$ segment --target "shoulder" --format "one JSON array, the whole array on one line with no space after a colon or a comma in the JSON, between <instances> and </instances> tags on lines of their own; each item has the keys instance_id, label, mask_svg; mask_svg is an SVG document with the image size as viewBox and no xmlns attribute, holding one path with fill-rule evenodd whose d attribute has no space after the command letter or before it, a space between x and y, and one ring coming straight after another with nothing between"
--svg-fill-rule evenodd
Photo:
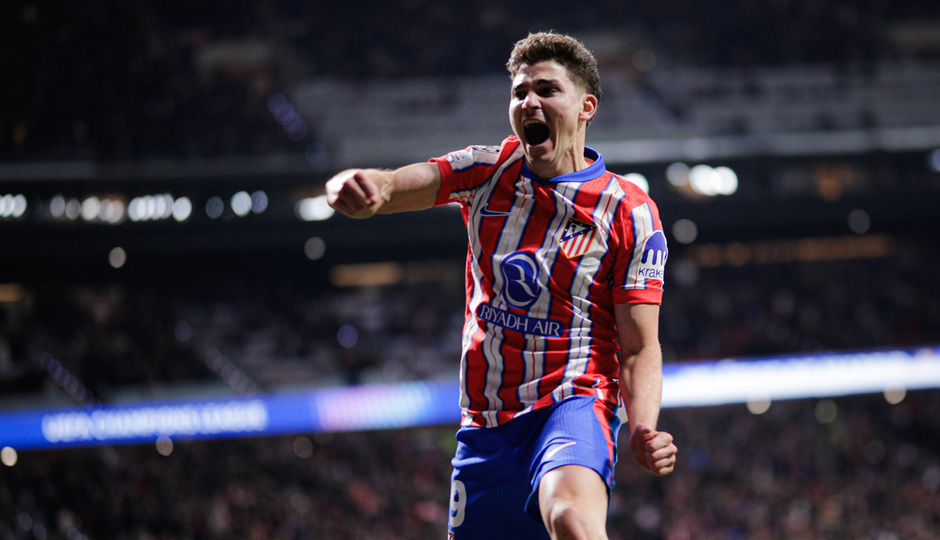
<instances>
[{"instance_id":1,"label":"shoulder","mask_svg":"<svg viewBox=\"0 0 940 540\"><path fill-rule=\"evenodd\" d=\"M452 151L445 155L435 159L435 161L446 162L452 171L458 172L479 166L493 166L512 158L513 154L522 150L518 139L514 136L509 136L499 145L472 145L460 150Z\"/></svg>"},{"instance_id":2,"label":"shoulder","mask_svg":"<svg viewBox=\"0 0 940 540\"><path fill-rule=\"evenodd\" d=\"M616 189L621 193L620 209L626 213L633 214L637 209L654 214L658 220L658 208L655 202L652 198L643 188L619 175L612 172L613 181L611 183L617 185Z\"/></svg>"},{"instance_id":3,"label":"shoulder","mask_svg":"<svg viewBox=\"0 0 940 540\"><path fill-rule=\"evenodd\" d=\"M624 194L622 196L627 205L632 207L647 203L651 203L655 204L649 194L643 188L621 176L615 173L611 172L613 184L615 182L620 191Z\"/></svg>"},{"instance_id":4,"label":"shoulder","mask_svg":"<svg viewBox=\"0 0 940 540\"><path fill-rule=\"evenodd\" d=\"M636 240L653 234L657 230L662 230L662 224L657 205L651 197L643 188L619 175L611 173L611 178L607 185L607 189L615 192L617 201L614 220L626 233L626 237L632 237Z\"/></svg>"}]
</instances>

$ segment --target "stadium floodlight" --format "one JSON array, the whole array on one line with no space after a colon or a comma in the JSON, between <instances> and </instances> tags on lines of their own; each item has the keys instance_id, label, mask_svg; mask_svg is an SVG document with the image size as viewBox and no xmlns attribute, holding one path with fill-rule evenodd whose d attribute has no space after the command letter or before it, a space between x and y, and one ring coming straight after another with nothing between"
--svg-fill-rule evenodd
<instances>
[{"instance_id":1,"label":"stadium floodlight","mask_svg":"<svg viewBox=\"0 0 940 540\"><path fill-rule=\"evenodd\" d=\"M681 244L691 244L698 238L698 228L695 222L688 219L683 218L674 222L671 231L673 237Z\"/></svg>"},{"instance_id":2,"label":"stadium floodlight","mask_svg":"<svg viewBox=\"0 0 940 540\"><path fill-rule=\"evenodd\" d=\"M108 257L108 261L111 266L116 269L120 269L126 264L127 260L127 255L125 250L121 247L114 247L109 253Z\"/></svg>"},{"instance_id":3,"label":"stadium floodlight","mask_svg":"<svg viewBox=\"0 0 940 540\"><path fill-rule=\"evenodd\" d=\"M666 170L666 177L670 184L678 188L688 185L690 169L686 164L679 162L675 162L668 166Z\"/></svg>"},{"instance_id":4,"label":"stadium floodlight","mask_svg":"<svg viewBox=\"0 0 940 540\"><path fill-rule=\"evenodd\" d=\"M304 253L307 258L314 261L320 259L324 256L326 249L326 243L321 237L312 237L305 242L304 247Z\"/></svg>"},{"instance_id":5,"label":"stadium floodlight","mask_svg":"<svg viewBox=\"0 0 940 540\"><path fill-rule=\"evenodd\" d=\"M332 217L335 212L333 208L329 206L325 195L315 197L305 198L297 203L295 210L298 217L304 221L323 221Z\"/></svg>"},{"instance_id":6,"label":"stadium floodlight","mask_svg":"<svg viewBox=\"0 0 940 540\"><path fill-rule=\"evenodd\" d=\"M49 209L50 215L54 218L60 218L64 217L66 208L66 203L65 198L61 195L56 195L50 200L49 205Z\"/></svg>"},{"instance_id":7,"label":"stadium floodlight","mask_svg":"<svg viewBox=\"0 0 940 540\"><path fill-rule=\"evenodd\" d=\"M854 233L859 235L863 235L867 233L871 226L871 220L870 215L866 211L859 209L854 209L848 213L848 228Z\"/></svg>"},{"instance_id":8,"label":"stadium floodlight","mask_svg":"<svg viewBox=\"0 0 940 540\"><path fill-rule=\"evenodd\" d=\"M163 194L147 195L133 198L129 203L127 210L128 217L134 222L143 221L156 221L168 219L172 216L175 201L172 195L168 193Z\"/></svg>"},{"instance_id":9,"label":"stadium floodlight","mask_svg":"<svg viewBox=\"0 0 940 540\"><path fill-rule=\"evenodd\" d=\"M75 221L79 217L81 210L81 203L76 199L72 198L67 201L65 205L65 210L64 214L65 218L71 221Z\"/></svg>"},{"instance_id":10,"label":"stadium floodlight","mask_svg":"<svg viewBox=\"0 0 940 540\"><path fill-rule=\"evenodd\" d=\"M251 212L252 204L251 196L245 191L239 191L232 196L230 203L232 209L235 214L240 217L245 217Z\"/></svg>"},{"instance_id":11,"label":"stadium floodlight","mask_svg":"<svg viewBox=\"0 0 940 540\"><path fill-rule=\"evenodd\" d=\"M119 199L115 199L105 198L100 201L101 207L98 215L98 219L103 222L109 224L114 225L123 221L125 217L125 205L123 201Z\"/></svg>"},{"instance_id":12,"label":"stadium floodlight","mask_svg":"<svg viewBox=\"0 0 940 540\"><path fill-rule=\"evenodd\" d=\"M178 222L186 221L191 216L192 210L192 201L187 197L180 197L174 201L172 209L172 217Z\"/></svg>"},{"instance_id":13,"label":"stadium floodlight","mask_svg":"<svg viewBox=\"0 0 940 540\"><path fill-rule=\"evenodd\" d=\"M715 190L720 195L732 195L737 191L739 182L737 174L731 168L724 166L715 167Z\"/></svg>"},{"instance_id":14,"label":"stadium floodlight","mask_svg":"<svg viewBox=\"0 0 940 540\"><path fill-rule=\"evenodd\" d=\"M718 180L716 171L711 167L707 165L695 165L689 172L689 185L696 194L707 196L714 196L718 194L717 188Z\"/></svg>"},{"instance_id":15,"label":"stadium floodlight","mask_svg":"<svg viewBox=\"0 0 940 540\"><path fill-rule=\"evenodd\" d=\"M205 209L207 216L211 219L216 219L222 216L224 209L224 203L221 198L217 196L212 196L206 203Z\"/></svg>"},{"instance_id":16,"label":"stadium floodlight","mask_svg":"<svg viewBox=\"0 0 940 540\"><path fill-rule=\"evenodd\" d=\"M20 218L25 212L27 204L25 196L21 194L14 195L12 194L5 194L0 199L0 218Z\"/></svg>"},{"instance_id":17,"label":"stadium floodlight","mask_svg":"<svg viewBox=\"0 0 940 540\"><path fill-rule=\"evenodd\" d=\"M737 173L731 168L724 166L714 167L704 164L697 165L686 171L684 165L676 163L670 166L667 172L667 177L672 184L681 188L687 185L695 194L710 197L721 195L732 195L737 191L739 183Z\"/></svg>"},{"instance_id":18,"label":"stadium floodlight","mask_svg":"<svg viewBox=\"0 0 940 540\"><path fill-rule=\"evenodd\" d=\"M26 211L27 207L27 200L25 196L21 194L17 194L15 197L14 195L12 217L18 218L24 215Z\"/></svg>"},{"instance_id":19,"label":"stadium floodlight","mask_svg":"<svg viewBox=\"0 0 940 540\"><path fill-rule=\"evenodd\" d=\"M101 201L96 197L92 196L86 198L81 205L81 216L83 220L90 222L98 219L101 208Z\"/></svg>"},{"instance_id":20,"label":"stadium floodlight","mask_svg":"<svg viewBox=\"0 0 940 540\"><path fill-rule=\"evenodd\" d=\"M269 202L267 194L261 190L257 190L252 193L250 197L251 199L251 211L256 214L263 213L267 209Z\"/></svg>"},{"instance_id":21,"label":"stadium floodlight","mask_svg":"<svg viewBox=\"0 0 940 540\"><path fill-rule=\"evenodd\" d=\"M18 455L15 449L11 447L7 446L0 450L0 461L6 466L11 467L15 466L18 460Z\"/></svg>"},{"instance_id":22,"label":"stadium floodlight","mask_svg":"<svg viewBox=\"0 0 940 540\"><path fill-rule=\"evenodd\" d=\"M928 161L929 166L932 171L936 172L940 172L940 148L934 150L929 154Z\"/></svg>"}]
</instances>

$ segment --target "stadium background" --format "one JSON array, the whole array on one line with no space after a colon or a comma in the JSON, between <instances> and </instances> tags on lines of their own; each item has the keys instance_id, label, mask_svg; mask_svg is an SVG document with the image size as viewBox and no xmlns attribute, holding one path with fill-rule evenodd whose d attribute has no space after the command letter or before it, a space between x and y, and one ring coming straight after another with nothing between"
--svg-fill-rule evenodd
<instances>
[{"instance_id":1,"label":"stadium background","mask_svg":"<svg viewBox=\"0 0 940 540\"><path fill-rule=\"evenodd\" d=\"M15 449L16 416L148 404L216 402L350 389L349 411L382 391L445 386L455 377L462 309L463 226L452 208L358 222L331 215L322 203L323 181L340 168L359 164L391 167L472 144L493 144L506 135L504 62L512 43L529 31L553 29L581 36L601 59L606 98L588 138L618 174L641 175L660 207L671 245L661 334L668 368L723 365L720 359L786 358L789 363L903 351L934 369L940 337L940 211L940 15L934 2L780 0L760 5L739 1L627 3L497 2L408 1L359 3L264 1L215 5L96 1L46 3L8 2L0 10L3 93L0 102L0 484L0 538L443 538L454 424L435 419L425 428L348 430L355 423L265 436L159 437L146 443ZM879 391L825 392L786 401L759 394L723 405L669 407L661 423L678 437L682 462L674 475L658 480L623 462L611 506L611 538L936 538L940 533L940 397L936 390L887 378Z\"/></svg>"}]
</instances>

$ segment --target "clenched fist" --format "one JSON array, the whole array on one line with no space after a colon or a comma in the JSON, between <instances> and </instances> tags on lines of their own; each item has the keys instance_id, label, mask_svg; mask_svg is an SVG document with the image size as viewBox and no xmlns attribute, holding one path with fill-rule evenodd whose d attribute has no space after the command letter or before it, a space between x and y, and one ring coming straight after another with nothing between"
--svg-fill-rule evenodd
<instances>
[{"instance_id":1,"label":"clenched fist","mask_svg":"<svg viewBox=\"0 0 940 540\"><path fill-rule=\"evenodd\" d=\"M629 444L635 461L646 470L658 476L666 475L672 472L676 463L677 447L674 443L672 435L666 432L653 430L646 425L637 425L632 431L629 438Z\"/></svg>"},{"instance_id":2,"label":"clenched fist","mask_svg":"<svg viewBox=\"0 0 940 540\"><path fill-rule=\"evenodd\" d=\"M339 173L329 180L326 184L327 201L332 208L348 216L359 219L372 217L388 199L383 189L388 183L385 172L373 169L350 169Z\"/></svg>"}]
</instances>

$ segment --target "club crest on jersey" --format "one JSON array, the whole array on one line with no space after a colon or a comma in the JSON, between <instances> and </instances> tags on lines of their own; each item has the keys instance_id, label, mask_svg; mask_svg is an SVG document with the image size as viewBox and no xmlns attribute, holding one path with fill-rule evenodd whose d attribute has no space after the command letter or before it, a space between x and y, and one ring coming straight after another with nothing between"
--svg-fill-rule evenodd
<instances>
[{"instance_id":1,"label":"club crest on jersey","mask_svg":"<svg viewBox=\"0 0 940 540\"><path fill-rule=\"evenodd\" d=\"M539 297L541 292L541 285L539 284L540 268L533 254L523 251L517 251L503 260L500 268L503 280L503 297L512 307L527 309L533 305Z\"/></svg>"},{"instance_id":2,"label":"club crest on jersey","mask_svg":"<svg viewBox=\"0 0 940 540\"><path fill-rule=\"evenodd\" d=\"M593 244L597 231L596 227L592 224L585 223L574 219L569 219L561 236L560 241L561 251L569 258L576 258L588 252Z\"/></svg>"},{"instance_id":3,"label":"club crest on jersey","mask_svg":"<svg viewBox=\"0 0 940 540\"><path fill-rule=\"evenodd\" d=\"M638 273L639 278L652 279L663 281L665 265L668 255L668 251L665 237L662 231L657 230L650 236L645 241Z\"/></svg>"}]
</instances>

